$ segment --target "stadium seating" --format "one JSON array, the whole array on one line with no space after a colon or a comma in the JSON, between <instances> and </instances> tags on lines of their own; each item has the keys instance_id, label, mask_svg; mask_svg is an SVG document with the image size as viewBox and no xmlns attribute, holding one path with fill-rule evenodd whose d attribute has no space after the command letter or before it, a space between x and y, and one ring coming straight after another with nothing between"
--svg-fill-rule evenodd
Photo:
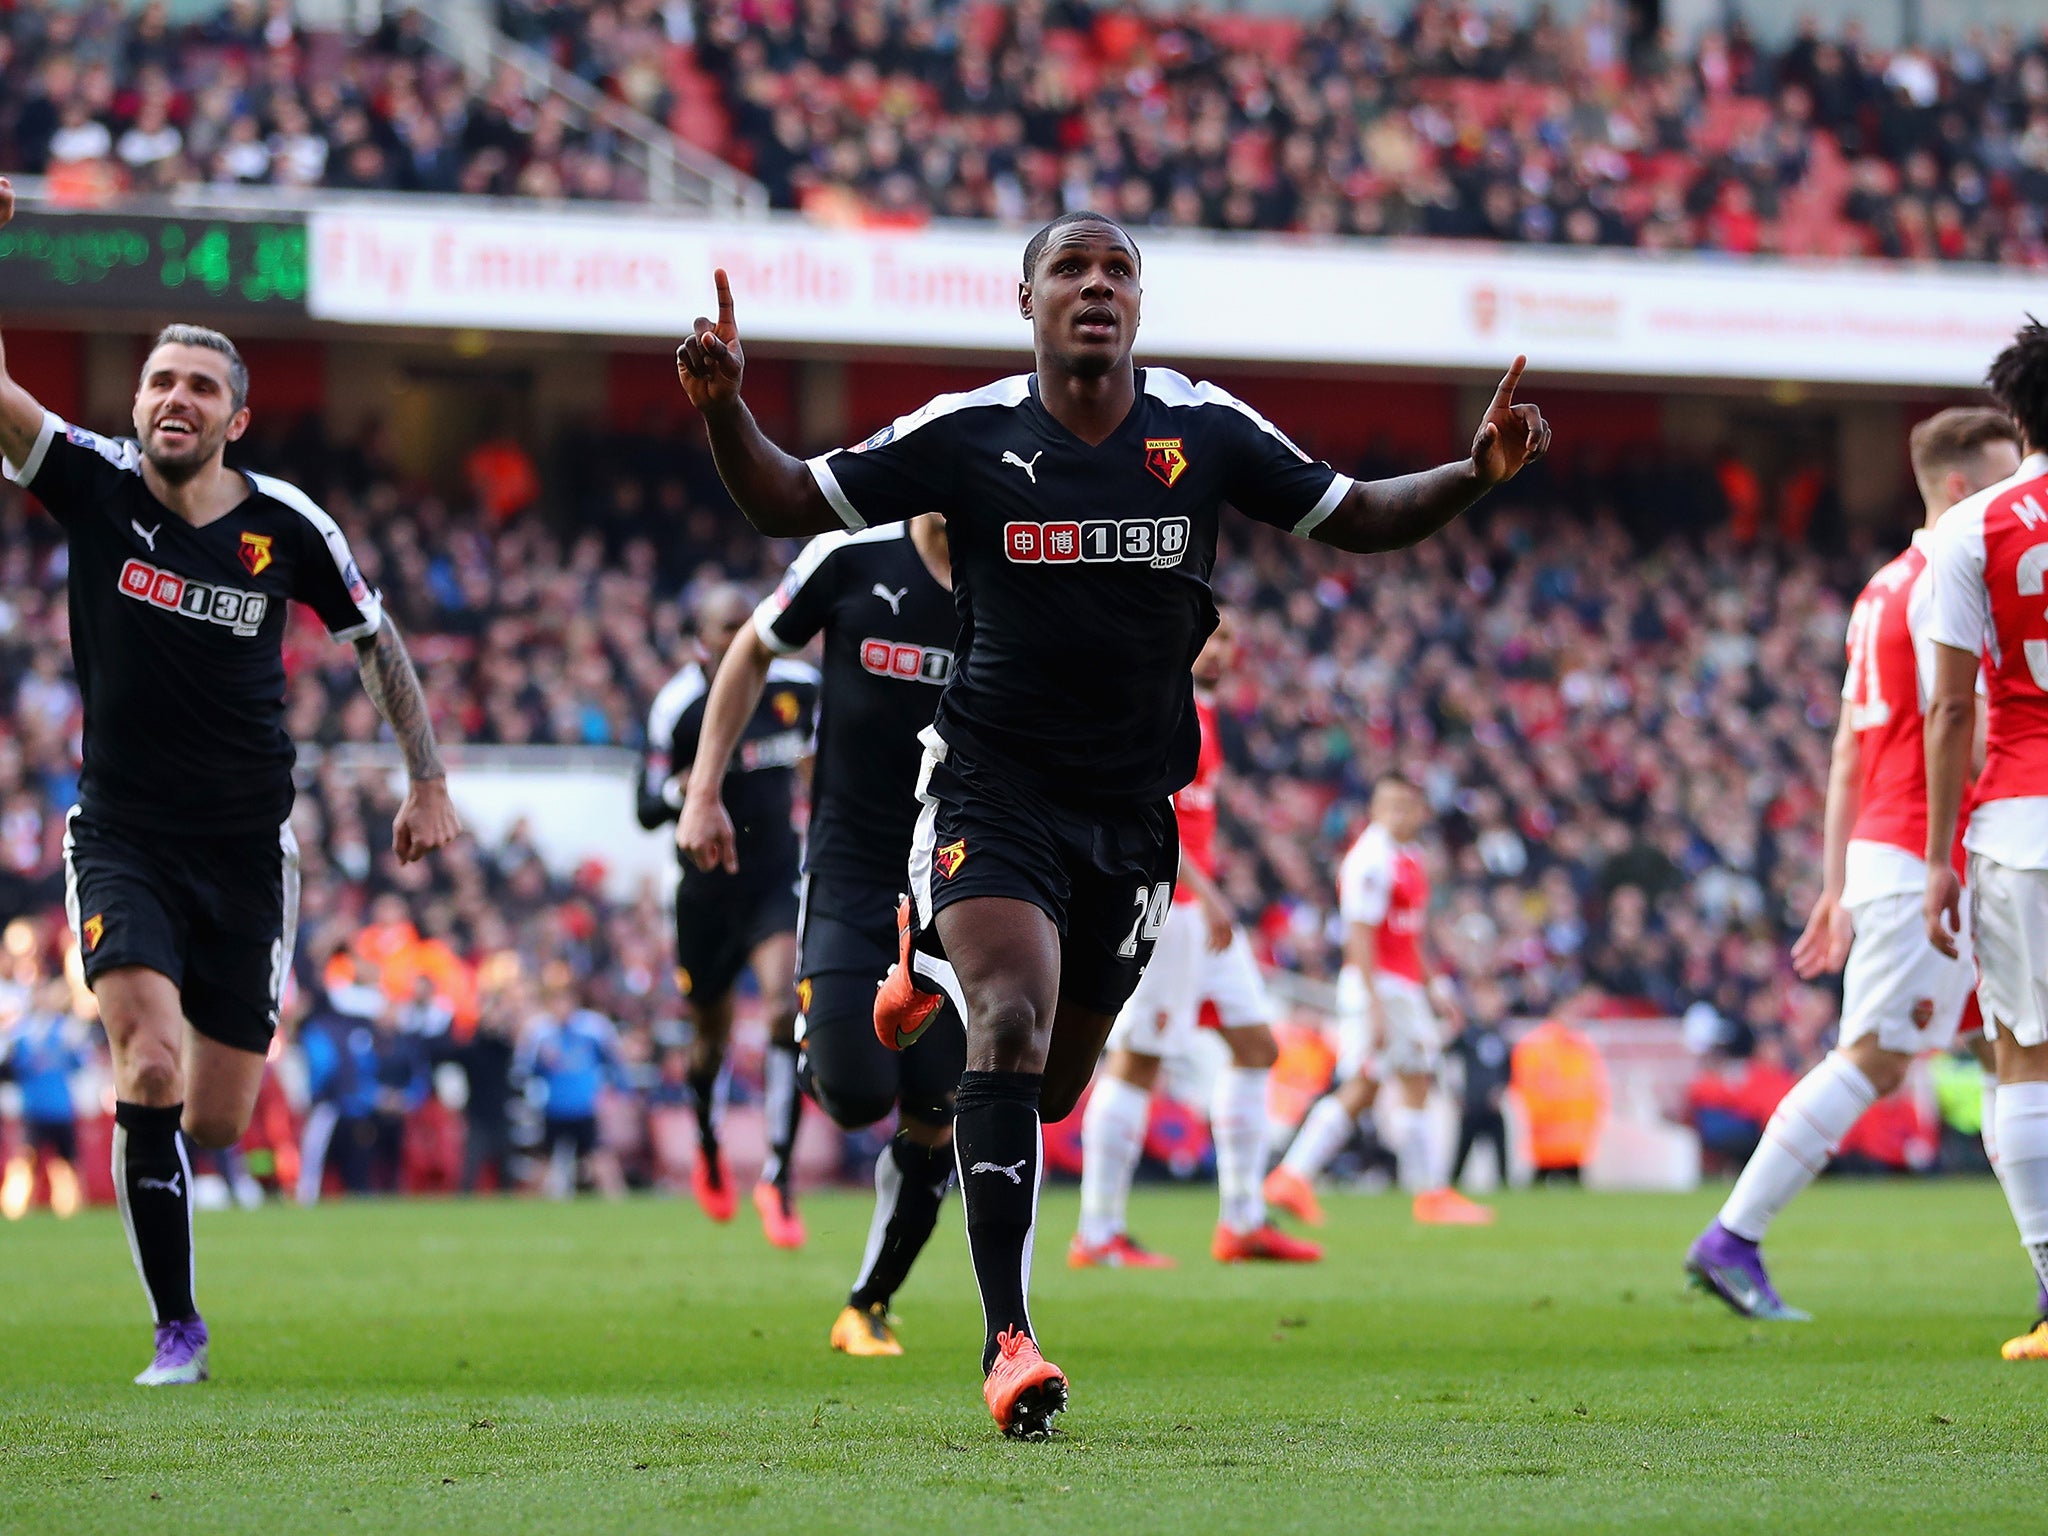
<instances>
[{"instance_id":1,"label":"stadium seating","mask_svg":"<svg viewBox=\"0 0 2048 1536\"><path fill-rule=\"evenodd\" d=\"M1524 26L1476 6L1421 0L1392 29L1339 8L1312 20L1043 0L753 4L743 0L498 0L503 30L581 80L761 178L776 204L835 219L903 223L941 216L1029 221L1088 204L1142 224L1614 246L2048 265L2048 36L1982 35L1893 55L1808 27L1775 52L1735 25L1677 58L1629 41L1601 5L1568 27L1541 12ZM80 200L208 182L630 199L646 189L603 130L579 130L561 100L507 73L471 81L405 17L362 37L302 31L285 8L238 0L205 20L174 25L163 8L16 0L0 60L0 169L48 172L59 194Z\"/></svg>"}]
</instances>

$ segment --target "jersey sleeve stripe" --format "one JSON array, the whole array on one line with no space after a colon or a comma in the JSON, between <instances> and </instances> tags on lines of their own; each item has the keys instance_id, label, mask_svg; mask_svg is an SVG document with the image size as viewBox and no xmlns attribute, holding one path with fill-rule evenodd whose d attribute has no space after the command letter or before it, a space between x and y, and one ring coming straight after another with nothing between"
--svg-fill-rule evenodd
<instances>
[{"instance_id":1,"label":"jersey sleeve stripe","mask_svg":"<svg viewBox=\"0 0 2048 1536\"><path fill-rule=\"evenodd\" d=\"M9 460L0 459L0 466L9 480L26 488L38 473L52 441L65 424L57 414L46 409L37 437L20 466Z\"/></svg>"},{"instance_id":2,"label":"jersey sleeve stripe","mask_svg":"<svg viewBox=\"0 0 2048 1536\"><path fill-rule=\"evenodd\" d=\"M346 538L337 522L295 485L269 476L251 473L250 478L260 491L303 516L319 533L343 586L362 621L339 630L330 630L331 637L338 642L350 643L376 634L384 619L380 593L369 587L357 567ZM358 588L364 596L355 596Z\"/></svg>"},{"instance_id":3,"label":"jersey sleeve stripe","mask_svg":"<svg viewBox=\"0 0 2048 1536\"><path fill-rule=\"evenodd\" d=\"M1258 411L1219 386L1206 381L1196 382L1174 370L1148 366L1145 370L1145 392L1171 407L1218 406L1234 410L1253 422L1260 430L1273 437L1304 462L1313 462L1311 457Z\"/></svg>"},{"instance_id":4,"label":"jersey sleeve stripe","mask_svg":"<svg viewBox=\"0 0 2048 1536\"><path fill-rule=\"evenodd\" d=\"M756 606L751 618L751 624L757 638L772 655L779 657L793 654L803 647L785 643L774 631L774 621L783 610L774 593Z\"/></svg>"},{"instance_id":5,"label":"jersey sleeve stripe","mask_svg":"<svg viewBox=\"0 0 2048 1536\"><path fill-rule=\"evenodd\" d=\"M868 525L843 491L828 463L831 454L826 454L807 460L806 464L823 495L849 531L862 530Z\"/></svg>"},{"instance_id":6,"label":"jersey sleeve stripe","mask_svg":"<svg viewBox=\"0 0 2048 1536\"><path fill-rule=\"evenodd\" d=\"M1332 514L1356 483L1351 477L1339 473L1333 475L1331 483L1319 500L1291 530L1296 537L1309 537Z\"/></svg>"}]
</instances>

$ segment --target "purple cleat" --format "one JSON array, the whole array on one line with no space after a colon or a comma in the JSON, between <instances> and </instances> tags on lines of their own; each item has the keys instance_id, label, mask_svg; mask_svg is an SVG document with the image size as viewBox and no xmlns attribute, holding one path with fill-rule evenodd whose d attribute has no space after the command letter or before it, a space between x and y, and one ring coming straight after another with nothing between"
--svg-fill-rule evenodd
<instances>
[{"instance_id":1,"label":"purple cleat","mask_svg":"<svg viewBox=\"0 0 2048 1536\"><path fill-rule=\"evenodd\" d=\"M1786 1306L1772 1285L1762 1260L1759 1245L1728 1230L1717 1219L1690 1245L1684 1267L1693 1284L1714 1294L1738 1314L1755 1320L1793 1322L1811 1321L1811 1314Z\"/></svg>"},{"instance_id":2,"label":"purple cleat","mask_svg":"<svg viewBox=\"0 0 2048 1536\"><path fill-rule=\"evenodd\" d=\"M206 1381L209 1334L203 1319L195 1315L191 1319L157 1324L155 1331L155 1356L150 1366L134 1379L137 1385L152 1386L187 1384Z\"/></svg>"}]
</instances>

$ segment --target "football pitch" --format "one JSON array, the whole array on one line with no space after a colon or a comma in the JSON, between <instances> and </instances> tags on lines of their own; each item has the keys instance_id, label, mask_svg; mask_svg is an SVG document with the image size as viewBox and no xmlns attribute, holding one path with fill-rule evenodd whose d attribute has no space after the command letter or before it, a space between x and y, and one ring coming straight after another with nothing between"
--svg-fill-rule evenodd
<instances>
[{"instance_id":1,"label":"football pitch","mask_svg":"<svg viewBox=\"0 0 2048 1536\"><path fill-rule=\"evenodd\" d=\"M150 1393L127 1384L148 1357L144 1303L111 1212L0 1227L0 1532L597 1532L951 1533L1300 1531L1998 1532L2042 1529L2039 1474L2048 1369L1999 1362L1996 1345L2027 1321L2032 1289L2002 1201L1989 1179L1964 1183L1823 1184L1784 1217L1772 1242L1781 1290L1819 1317L1812 1325L1752 1326L1681 1290L1680 1255L1719 1199L1532 1192L1505 1197L1492 1230L1416 1229L1396 1199L1334 1196L1323 1266L1225 1269L1206 1259L1212 1193L1139 1189L1132 1206L1138 1235L1184 1260L1170 1273L1070 1272L1062 1259L1077 1207L1072 1191L1049 1193L1040 1234L1034 1320L1075 1391L1059 1437L1037 1446L999 1439L978 1399L979 1316L953 1201L925 1262L898 1301L905 1358L856 1362L830 1353L824 1339L863 1241L869 1201L838 1192L809 1199L810 1248L794 1256L767 1249L750 1215L715 1229L686 1201L350 1204L199 1215L200 1299L215 1335L212 1384Z\"/></svg>"}]
</instances>

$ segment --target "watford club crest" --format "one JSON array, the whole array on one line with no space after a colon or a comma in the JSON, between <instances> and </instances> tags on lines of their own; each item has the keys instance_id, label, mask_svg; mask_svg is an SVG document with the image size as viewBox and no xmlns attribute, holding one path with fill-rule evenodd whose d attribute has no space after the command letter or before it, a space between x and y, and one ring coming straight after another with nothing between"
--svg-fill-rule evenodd
<instances>
[{"instance_id":1,"label":"watford club crest","mask_svg":"<svg viewBox=\"0 0 2048 1536\"><path fill-rule=\"evenodd\" d=\"M252 576L261 575L273 562L272 546L274 536L244 531L241 535L238 553L241 562Z\"/></svg>"},{"instance_id":2,"label":"watford club crest","mask_svg":"<svg viewBox=\"0 0 2048 1536\"><path fill-rule=\"evenodd\" d=\"M1170 489L1186 469L1188 461L1183 450L1183 439L1179 438L1145 439L1146 468Z\"/></svg>"},{"instance_id":3,"label":"watford club crest","mask_svg":"<svg viewBox=\"0 0 2048 1536\"><path fill-rule=\"evenodd\" d=\"M783 690L772 697L771 706L778 721L785 727L795 726L801 712L801 706L796 694Z\"/></svg>"},{"instance_id":4,"label":"watford club crest","mask_svg":"<svg viewBox=\"0 0 2048 1536\"><path fill-rule=\"evenodd\" d=\"M96 949L103 936L105 926L103 914L95 914L83 920L81 927L81 935L85 949L89 953Z\"/></svg>"},{"instance_id":5,"label":"watford club crest","mask_svg":"<svg viewBox=\"0 0 2048 1536\"><path fill-rule=\"evenodd\" d=\"M934 864L941 877L949 880L954 877L964 862L966 851L964 839L959 839L936 849L934 856Z\"/></svg>"},{"instance_id":6,"label":"watford club crest","mask_svg":"<svg viewBox=\"0 0 2048 1536\"><path fill-rule=\"evenodd\" d=\"M799 979L797 986L797 998L800 1013L807 1015L812 1007L813 987L811 978L807 976Z\"/></svg>"}]
</instances>

